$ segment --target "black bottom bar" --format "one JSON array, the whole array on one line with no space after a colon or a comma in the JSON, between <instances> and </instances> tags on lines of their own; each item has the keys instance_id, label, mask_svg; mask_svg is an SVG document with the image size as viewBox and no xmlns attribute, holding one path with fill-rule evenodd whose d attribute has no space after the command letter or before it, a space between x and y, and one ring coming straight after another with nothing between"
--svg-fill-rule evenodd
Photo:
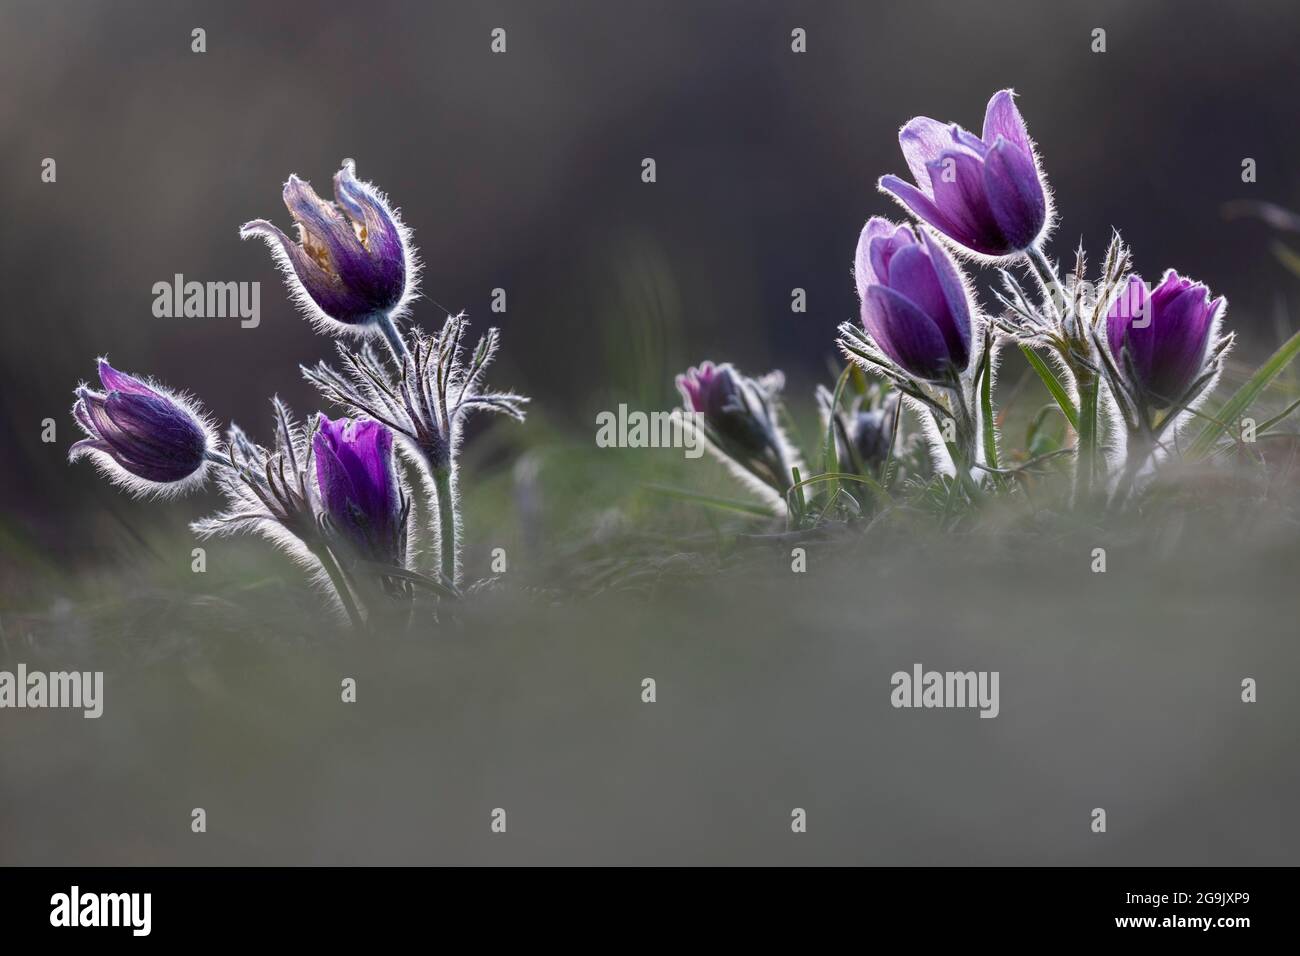
<instances>
[{"instance_id":1,"label":"black bottom bar","mask_svg":"<svg viewBox=\"0 0 1300 956\"><path fill-rule=\"evenodd\" d=\"M916 869L699 872L675 869L599 876L568 869L563 876L464 869L72 869L40 868L0 870L0 904L6 941L43 937L93 943L111 938L216 943L286 939L299 943L382 939L441 927L440 933L480 935L485 943L509 927L535 928L538 943L563 921L582 934L599 925L640 937L673 938L664 934L701 922L735 935L783 929L817 936L831 929L863 934L918 934L927 942L948 938L988 941L1132 935L1136 940L1209 938L1230 942L1243 933L1284 928L1294 873L1284 869Z\"/></svg>"}]
</instances>

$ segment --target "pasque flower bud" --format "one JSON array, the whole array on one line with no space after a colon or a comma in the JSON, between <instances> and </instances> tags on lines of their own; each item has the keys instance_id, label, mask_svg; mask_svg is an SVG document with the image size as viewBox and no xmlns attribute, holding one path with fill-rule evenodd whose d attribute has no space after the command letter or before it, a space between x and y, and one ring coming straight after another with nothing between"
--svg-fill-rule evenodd
<instances>
[{"instance_id":1,"label":"pasque flower bud","mask_svg":"<svg viewBox=\"0 0 1300 956\"><path fill-rule=\"evenodd\" d=\"M201 482L209 451L217 444L210 425L189 401L156 385L114 369L105 359L99 361L98 370L103 392L79 386L72 415L88 437L75 443L70 450L70 460L90 455L110 478L138 493L174 493Z\"/></svg>"},{"instance_id":2,"label":"pasque flower bud","mask_svg":"<svg viewBox=\"0 0 1300 956\"><path fill-rule=\"evenodd\" d=\"M389 565L403 566L405 557L405 523L407 504L398 480L393 453L393 432L376 421L341 419L335 422L321 415L313 443L317 483L323 513L327 516L331 529L347 541L361 557Z\"/></svg>"},{"instance_id":3,"label":"pasque flower bud","mask_svg":"<svg viewBox=\"0 0 1300 956\"><path fill-rule=\"evenodd\" d=\"M334 179L335 202L322 200L308 183L291 174L283 190L283 199L298 228L299 241L295 241L267 220L254 220L241 227L240 237L262 236L270 246L300 308L322 332L367 331L402 313L415 291L417 266L407 230L381 193L370 184L356 180L354 162L346 159Z\"/></svg>"},{"instance_id":4,"label":"pasque flower bud","mask_svg":"<svg viewBox=\"0 0 1300 956\"><path fill-rule=\"evenodd\" d=\"M677 377L676 382L687 410L701 414L705 433L714 452L740 467L742 473L782 496L793 485L793 469L799 465L797 459L779 424L777 407L785 378L777 371L757 380L743 375L729 363L719 365L706 361Z\"/></svg>"},{"instance_id":5,"label":"pasque flower bud","mask_svg":"<svg viewBox=\"0 0 1300 956\"><path fill-rule=\"evenodd\" d=\"M855 260L855 275L864 327L880 350L907 373L926 381L948 381L968 367L971 355L971 307L961 275L949 254L923 233L919 241L911 228L877 217L871 219L861 233Z\"/></svg>"},{"instance_id":6,"label":"pasque flower bud","mask_svg":"<svg viewBox=\"0 0 1300 956\"><path fill-rule=\"evenodd\" d=\"M1153 410L1162 410L1180 401L1204 373L1215 330L1225 306L1223 296L1211 301L1207 286L1182 277L1172 269L1166 272L1159 286L1152 292L1140 276L1134 275L1110 307L1106 319L1107 343L1125 385L1132 394Z\"/></svg>"}]
</instances>

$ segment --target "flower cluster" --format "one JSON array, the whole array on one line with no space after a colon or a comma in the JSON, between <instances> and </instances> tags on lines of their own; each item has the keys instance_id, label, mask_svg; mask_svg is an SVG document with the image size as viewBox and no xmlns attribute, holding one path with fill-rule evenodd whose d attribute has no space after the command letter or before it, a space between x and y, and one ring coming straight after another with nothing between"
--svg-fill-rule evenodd
<instances>
[{"instance_id":1,"label":"flower cluster","mask_svg":"<svg viewBox=\"0 0 1300 956\"><path fill-rule=\"evenodd\" d=\"M1219 333L1226 301L1171 269L1153 290L1132 270L1130 252L1115 234L1097 283L1087 282L1085 253L1078 251L1073 274L1063 278L1044 248L1057 219L1039 155L1010 89L990 98L980 136L958 125L917 116L902 127L898 139L913 182L894 175L882 176L878 186L915 218L911 224L870 217L859 237L853 268L860 305L859 321L841 324L838 345L850 363L835 390L818 388L824 433L821 475L805 476L797 486L824 486L829 500L850 479L881 491L884 469L910 442L897 402L908 406L931 447L931 467L974 501L1012 474L1039 464L1033 459L1010 469L1000 462L1000 419L993 388L1000 350L1016 345L1043 381L1073 433L1073 443L1051 453L1073 458L1075 501L1126 503L1143 477L1172 453L1169 439L1183 427L1216 384L1233 338ZM791 460L796 454L775 437L763 405L731 400L727 434L750 438L712 443L745 473L755 474L753 460ZM1000 315L981 311L960 260L993 266L1001 277ZM693 370L686 376L688 407L701 409L714 374ZM845 391L854 367L877 382ZM794 496L785 496L793 521L803 518ZM1013 268L1021 267L1031 282L1026 290ZM872 495L850 494L860 504Z\"/></svg>"},{"instance_id":2,"label":"flower cluster","mask_svg":"<svg viewBox=\"0 0 1300 956\"><path fill-rule=\"evenodd\" d=\"M1094 280L1081 247L1066 275L1045 248L1057 219L1039 152L1009 89L989 100L980 134L922 116L903 125L898 138L912 181L888 174L877 185L912 216L906 223L872 215L859 234L852 264L860 314L839 326L836 343L846 362L834 386L816 389L822 435L815 455L796 448L782 398L786 378L779 370L751 378L727 362L704 362L676 377L686 413L681 419L764 505L721 501L732 510L784 513L793 527L895 506L902 487L949 515L999 492L1012 492L1051 458L1071 463L1070 497L1075 504L1126 507L1142 500L1148 483L1180 452L1179 434L1197 415L1209 421L1192 445L1203 454L1218 443L1230 417L1241 415L1289 356L1267 364L1216 418L1197 411L1217 385L1234 337L1222 331L1227 301L1172 269L1152 288L1134 268L1132 253L1115 232ZM471 347L464 315L448 316L437 332L402 327L416 293L419 265L409 230L383 195L344 161L328 201L294 175L282 192L297 235L259 218L239 231L266 240L296 302L319 331L339 337L337 361L300 367L305 378L346 418L317 413L300 423L278 399L274 401L274 439L263 447L232 424L222 440L194 401L155 382L120 372L100 359L100 388L78 387L72 414L85 434L69 457L90 457L110 479L139 494L167 495L200 488L212 477L228 502L226 509L193 525L199 535L257 533L290 553L358 626L391 612L408 619L418 589L454 597L464 584L458 458L465 422L476 411L523 420L526 397L487 387L486 374L499 349L498 330L490 329ZM1063 423L1059 437L1007 455L994 378L1002 358L1018 350L1040 379ZM995 269L997 311L982 309L969 268Z\"/></svg>"},{"instance_id":3,"label":"flower cluster","mask_svg":"<svg viewBox=\"0 0 1300 956\"><path fill-rule=\"evenodd\" d=\"M497 411L522 421L525 397L484 388L484 374L498 347L498 331L490 329L467 360L462 345L464 316L450 317L437 337L415 327L399 330L414 297L419 266L409 231L377 188L356 179L354 163L347 159L334 178L334 202L321 199L307 182L291 175L282 194L299 232L296 241L265 219L246 223L239 235L266 238L294 299L320 332L382 341L388 353L385 360L364 340L357 350L339 344L345 375L322 364L305 374L351 417L332 419L319 412L301 425L278 398L273 400L274 438L269 448L258 444L232 423L223 442L196 403L153 382L119 372L101 358L98 371L103 391L79 386L72 414L87 436L73 445L69 458L91 457L107 476L136 494L175 494L199 488L213 475L228 507L192 526L199 536L256 533L292 555L339 609L360 628L398 608L408 615L416 588L455 597L462 579L456 460L463 420L474 409ZM412 494L395 451L406 450L417 468L436 550L434 567L424 569L411 542Z\"/></svg>"}]
</instances>

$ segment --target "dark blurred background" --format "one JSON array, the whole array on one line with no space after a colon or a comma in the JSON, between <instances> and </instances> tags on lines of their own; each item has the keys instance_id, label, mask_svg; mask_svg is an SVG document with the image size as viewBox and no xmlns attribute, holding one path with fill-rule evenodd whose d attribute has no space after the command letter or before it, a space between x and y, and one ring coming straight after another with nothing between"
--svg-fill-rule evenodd
<instances>
[{"instance_id":1,"label":"dark blurred background","mask_svg":"<svg viewBox=\"0 0 1300 956\"><path fill-rule=\"evenodd\" d=\"M857 311L849 268L858 230L869 215L899 213L873 186L879 174L905 170L894 133L920 112L978 129L989 94L1012 85L1042 152L1063 220L1052 250L1062 255L1082 237L1098 257L1112 224L1122 229L1148 277L1173 264L1230 298L1232 326L1245 334L1244 354L1272 347L1285 316L1288 275L1267 252L1267 227L1251 221L1224 222L1220 204L1244 196L1300 207L1295 117L1300 9L1295 3L830 3L649 2L381 3L336 8L314 3L7 2L0 14L0 127L4 141L0 262L7 305L0 351L0 419L6 432L2 497L23 532L54 545L108 494L89 467L66 467L72 389L100 356L198 395L218 418L263 431L267 397L276 391L304 412L316 406L296 367L333 351L294 311L262 243L238 241L238 225L259 216L290 226L279 186L294 171L325 191L340 159L348 156L401 207L427 265L416 320L434 326L447 308L504 328L504 353L493 380L534 396L534 423L589 441L593 411L620 399L660 406L672 400L672 373L705 357L732 359L748 370L785 367L797 405L825 375L836 325ZM262 326L244 331L234 319L155 319L151 286L178 273L189 279L262 282ZM40 443L40 421L58 419L58 443ZM508 290L508 313L489 312L492 288ZM807 289L808 313L791 314L791 288ZM1241 183L1242 157L1258 161L1258 183ZM641 183L640 160L657 160L658 183ZM791 53L792 28L807 30L807 54ZM507 53L491 53L492 28L507 29ZM207 53L190 52L192 28L207 30ZM1092 28L1107 30L1107 53L1090 52ZM57 184L40 181L43 158L57 159Z\"/></svg>"}]
</instances>

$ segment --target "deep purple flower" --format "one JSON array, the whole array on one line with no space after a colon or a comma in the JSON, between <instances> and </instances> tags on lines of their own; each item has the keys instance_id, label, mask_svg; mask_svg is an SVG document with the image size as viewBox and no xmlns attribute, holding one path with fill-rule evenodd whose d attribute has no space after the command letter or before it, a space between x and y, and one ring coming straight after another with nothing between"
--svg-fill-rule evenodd
<instances>
[{"instance_id":1,"label":"deep purple flower","mask_svg":"<svg viewBox=\"0 0 1300 956\"><path fill-rule=\"evenodd\" d=\"M1109 309L1106 322L1108 346L1127 385L1154 409L1165 408L1180 400L1205 370L1214 331L1226 303L1222 296L1211 301L1207 286L1179 276L1172 268L1166 272L1159 287L1151 292L1140 276L1134 275ZM1126 363L1122 355L1126 349L1130 360Z\"/></svg>"},{"instance_id":2,"label":"deep purple flower","mask_svg":"<svg viewBox=\"0 0 1300 956\"><path fill-rule=\"evenodd\" d=\"M398 482L393 453L393 434L387 427L375 421L343 419L332 421L322 415L313 442L317 483L323 512L328 516L331 526L364 557L392 565L402 565L404 560L406 503Z\"/></svg>"},{"instance_id":3,"label":"deep purple flower","mask_svg":"<svg viewBox=\"0 0 1300 956\"><path fill-rule=\"evenodd\" d=\"M162 388L112 368L106 360L99 359L98 372L104 391L95 391L83 385L76 390L77 399L72 409L74 417L88 437L70 447L70 461L90 454L106 474L134 491L167 493L183 490L187 485L201 481L209 449L215 445L210 426L188 401Z\"/></svg>"},{"instance_id":4,"label":"deep purple flower","mask_svg":"<svg viewBox=\"0 0 1300 956\"><path fill-rule=\"evenodd\" d=\"M971 354L971 308L960 274L950 255L923 232L920 241L909 225L898 225L879 217L872 217L862 231L856 252L855 277L861 302L862 322L874 342L886 355L911 375L930 381L943 381L967 368Z\"/></svg>"},{"instance_id":5,"label":"deep purple flower","mask_svg":"<svg viewBox=\"0 0 1300 956\"><path fill-rule=\"evenodd\" d=\"M283 190L283 199L298 228L299 241L295 241L267 220L254 220L241 227L241 239L259 235L267 241L300 307L322 331L338 331L338 325L354 330L373 325L386 315L399 316L414 293L417 267L406 227L373 185L356 180L354 162L346 159L334 179L335 202L323 201L308 183L291 174Z\"/></svg>"},{"instance_id":6,"label":"deep purple flower","mask_svg":"<svg viewBox=\"0 0 1300 956\"><path fill-rule=\"evenodd\" d=\"M879 185L913 213L960 246L982 255L997 258L1019 253L1039 242L1051 219L1049 198L1024 121L1015 104L1013 90L1003 90L994 95L987 105L982 137L978 137L956 124L947 125L926 117L915 117L899 131L900 144L916 185L889 174L881 179Z\"/></svg>"}]
</instances>

